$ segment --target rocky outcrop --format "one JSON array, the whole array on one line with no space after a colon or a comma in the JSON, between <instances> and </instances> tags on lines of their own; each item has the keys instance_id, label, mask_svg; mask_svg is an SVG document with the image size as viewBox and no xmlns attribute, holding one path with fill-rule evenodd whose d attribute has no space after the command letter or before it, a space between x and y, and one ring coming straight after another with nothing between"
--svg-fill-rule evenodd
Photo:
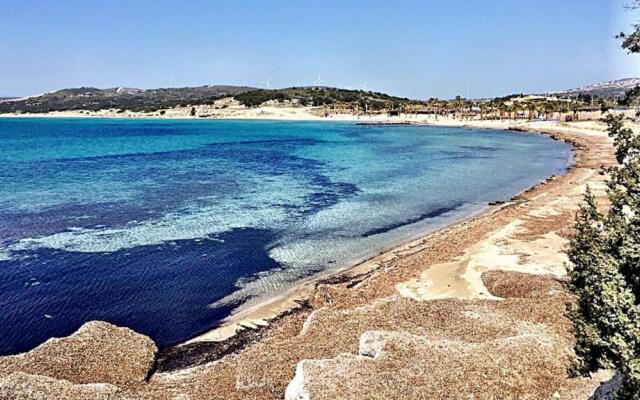
<instances>
[{"instance_id":1,"label":"rocky outcrop","mask_svg":"<svg viewBox=\"0 0 640 400\"><path fill-rule=\"evenodd\" d=\"M590 400L615 400L615 395L618 390L622 388L623 379L622 375L616 373L612 378L605 382L603 382L589 399Z\"/></svg>"},{"instance_id":2,"label":"rocky outcrop","mask_svg":"<svg viewBox=\"0 0 640 400\"><path fill-rule=\"evenodd\" d=\"M154 362L157 349L152 340L129 329L117 327L104 322L90 322L85 324L71 336L51 339L29 352L9 357L0 357L0 378L5 386L11 388L23 387L28 380L24 374L46 377L68 382L55 384L61 387L69 387L73 384L88 384L99 383L126 386L144 382ZM34 389L49 381L38 378L34 383ZM76 386L74 390L86 390ZM13 373L23 373L17 376Z\"/></svg>"},{"instance_id":3,"label":"rocky outcrop","mask_svg":"<svg viewBox=\"0 0 640 400\"><path fill-rule=\"evenodd\" d=\"M61 399L106 400L117 399L121 399L119 387L107 384L74 384L65 380L58 380L53 378L35 375L20 373L13 373L0 379L0 400L13 400L17 399L26 400Z\"/></svg>"},{"instance_id":4,"label":"rocky outcrop","mask_svg":"<svg viewBox=\"0 0 640 400\"><path fill-rule=\"evenodd\" d=\"M289 400L349 398L358 399L461 399L465 398L484 399L536 399L551 398L557 386L557 376L565 373L563 366L557 361L568 356L557 346L553 346L541 332L523 332L519 335L478 344L452 340L434 340L401 332L387 332L375 331L362 334L358 355L342 354L327 360L303 360L297 366L296 375L287 389L285 398Z\"/></svg>"}]
</instances>

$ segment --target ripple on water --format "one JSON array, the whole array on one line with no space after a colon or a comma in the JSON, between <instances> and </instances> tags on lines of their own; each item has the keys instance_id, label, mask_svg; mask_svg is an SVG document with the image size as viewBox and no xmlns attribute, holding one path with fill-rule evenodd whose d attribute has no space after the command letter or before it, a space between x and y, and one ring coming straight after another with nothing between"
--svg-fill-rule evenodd
<instances>
[{"instance_id":1,"label":"ripple on water","mask_svg":"<svg viewBox=\"0 0 640 400\"><path fill-rule=\"evenodd\" d=\"M147 333L162 346L186 339L212 326L236 308L286 288L297 281L367 258L375 253L481 210L489 201L504 200L551 175L563 173L570 158L569 146L542 136L497 131L420 127L374 127L343 123L224 121L177 121L1 119L0 130L0 304L9 311L0 315L0 354L27 350L52 336L66 336L88 320L101 319Z\"/></svg>"}]
</instances>

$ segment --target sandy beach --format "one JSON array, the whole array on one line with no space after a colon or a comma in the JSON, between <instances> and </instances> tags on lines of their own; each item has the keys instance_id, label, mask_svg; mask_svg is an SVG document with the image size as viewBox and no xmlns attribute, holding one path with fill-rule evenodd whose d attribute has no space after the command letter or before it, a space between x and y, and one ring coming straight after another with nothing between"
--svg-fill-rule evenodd
<instances>
[{"instance_id":1,"label":"sandy beach","mask_svg":"<svg viewBox=\"0 0 640 400\"><path fill-rule=\"evenodd\" d=\"M575 164L563 177L554 177L503 204L492 205L482 214L422 237L333 275L305 282L270 300L232 315L222 327L154 355L148 339L132 332L98 324L89 325L69 338L52 340L23 355L0 358L0 393L19 394L27 390L50 395L54 389L70 398L174 398L267 399L400 398L454 399L463 394L474 398L585 399L611 374L605 370L591 378L568 378L566 371L571 361L573 338L564 308L571 299L562 284L566 271L564 250L568 242L573 216L587 184L602 197L605 177L599 169L613 163L612 146L600 123L592 122L463 121L422 116L359 116L337 115L326 119L386 123L414 123L539 132L574 144ZM323 119L314 108L263 107L237 112L229 105L211 118L298 119ZM70 355L70 348L101 355L80 365ZM56 117L89 116L83 113L54 113ZM186 118L190 116L166 112L162 117ZM133 372L115 365L141 366ZM105 112L94 117L123 117Z\"/></svg>"},{"instance_id":2,"label":"sandy beach","mask_svg":"<svg viewBox=\"0 0 640 400\"><path fill-rule=\"evenodd\" d=\"M0 117L0 400L640 400L640 193L640 0L541 1L294 2L290 1L194 2L121 1L4 2L3 7Z\"/></svg>"}]
</instances>

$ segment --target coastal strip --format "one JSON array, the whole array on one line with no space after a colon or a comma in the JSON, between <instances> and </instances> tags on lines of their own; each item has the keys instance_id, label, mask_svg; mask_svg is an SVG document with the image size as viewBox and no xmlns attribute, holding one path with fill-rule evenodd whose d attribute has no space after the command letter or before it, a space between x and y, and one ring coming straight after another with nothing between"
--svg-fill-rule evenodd
<instances>
[{"instance_id":1,"label":"coastal strip","mask_svg":"<svg viewBox=\"0 0 640 400\"><path fill-rule=\"evenodd\" d=\"M199 342L212 343L219 342L225 347L224 341L228 340L238 332L242 332L248 329L254 331L264 329L281 315L297 308L302 304L306 304L319 285L345 283L352 286L374 273L388 264L396 262L406 256L425 250L425 244L436 237L454 235L456 231L472 221L490 218L502 209L521 202L523 196L546 183L542 183L520 193L507 202L492 202L482 211L471 215L458 222L429 233L426 235L395 246L359 263L303 280L287 290L246 307L242 307L223 320L220 326L186 341L183 345L192 346ZM402 122L409 125L462 127L477 129L494 129L547 135L556 140L564 141L573 146L574 164L568 168L567 174L570 174L580 156L580 151L584 150L584 145L572 135L562 131L564 127L554 123L543 126L524 123L513 124L497 121L477 121L476 122L444 120L424 122ZM593 129L594 124L582 124L588 129ZM368 122L373 125L381 122ZM550 177L547 182L557 177Z\"/></svg>"},{"instance_id":2,"label":"coastal strip","mask_svg":"<svg viewBox=\"0 0 640 400\"><path fill-rule=\"evenodd\" d=\"M565 317L565 303L571 300L562 285L565 258L562 250L571 231L572 216L587 184L601 197L605 178L600 169L614 162L610 140L597 124L518 123L504 124L483 122L474 127L540 132L574 144L575 164L566 174L531 188L509 202L489 207L485 213L428 235L330 277L306 283L279 298L232 316L222 329L163 352L156 359L144 382L137 384L116 384L115 391L133 398L167 398L184 395L193 398L320 398L414 398L420 393L427 393L434 398L446 398L449 393L473 393L478 398L587 398L609 374L605 371L590 378L569 379L565 373L571 359L573 340L570 323ZM29 369L29 363L13 364L11 356L0 360L0 378L11 391L30 386L16 373L41 375ZM68 373L49 372L47 377L69 381L73 390L86 390L81 384L100 383L99 376L78 380ZM473 121L458 121L458 125L474 125ZM31 352L20 357L29 359Z\"/></svg>"}]
</instances>

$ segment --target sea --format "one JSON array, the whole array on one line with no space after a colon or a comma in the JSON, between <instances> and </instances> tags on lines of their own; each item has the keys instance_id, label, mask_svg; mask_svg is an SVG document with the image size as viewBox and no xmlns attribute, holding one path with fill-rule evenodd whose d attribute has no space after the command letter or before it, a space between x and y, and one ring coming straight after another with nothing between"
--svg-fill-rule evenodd
<instances>
[{"instance_id":1,"label":"sea","mask_svg":"<svg viewBox=\"0 0 640 400\"><path fill-rule=\"evenodd\" d=\"M176 344L214 327L233 312L286 290L301 281L335 271L485 210L490 202L506 200L551 176L564 174L572 161L570 145L539 134L491 130L423 126L361 125L351 122L307 122L66 118L0 118L0 355L26 352L52 337L68 336L88 320L103 320L150 336L161 348Z\"/></svg>"}]
</instances>

